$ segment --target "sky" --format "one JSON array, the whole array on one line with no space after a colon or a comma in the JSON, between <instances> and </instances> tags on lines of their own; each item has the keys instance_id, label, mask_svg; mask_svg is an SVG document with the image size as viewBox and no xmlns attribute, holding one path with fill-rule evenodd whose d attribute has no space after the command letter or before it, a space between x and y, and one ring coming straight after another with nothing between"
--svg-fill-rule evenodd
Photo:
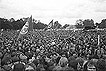
<instances>
[{"instance_id":1,"label":"sky","mask_svg":"<svg viewBox=\"0 0 106 71\"><path fill-rule=\"evenodd\" d=\"M66 24L73 24L71 25L75 24L76 20L81 19L92 19L96 22L100 23L102 19L105 19L106 17L106 0L0 0L0 17L10 19L10 18L14 18L15 20L25 17L30 17L32 15L33 18L37 20L39 20L44 23L47 24L53 19L55 20L53 21L59 21L59 23L63 25Z\"/></svg>"}]
</instances>

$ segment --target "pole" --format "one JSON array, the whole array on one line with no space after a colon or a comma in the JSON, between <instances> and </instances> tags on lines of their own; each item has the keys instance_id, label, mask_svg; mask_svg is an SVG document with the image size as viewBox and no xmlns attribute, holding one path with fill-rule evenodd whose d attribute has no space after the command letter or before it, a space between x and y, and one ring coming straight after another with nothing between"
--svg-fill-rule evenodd
<instances>
[{"instance_id":1,"label":"pole","mask_svg":"<svg viewBox=\"0 0 106 71\"><path fill-rule=\"evenodd\" d=\"M100 39L99 28L95 29L97 30L97 33L98 37L97 35L98 39L98 45L97 45L100 50Z\"/></svg>"},{"instance_id":2,"label":"pole","mask_svg":"<svg viewBox=\"0 0 106 71\"><path fill-rule=\"evenodd\" d=\"M98 35L98 47L100 44L100 35Z\"/></svg>"}]
</instances>

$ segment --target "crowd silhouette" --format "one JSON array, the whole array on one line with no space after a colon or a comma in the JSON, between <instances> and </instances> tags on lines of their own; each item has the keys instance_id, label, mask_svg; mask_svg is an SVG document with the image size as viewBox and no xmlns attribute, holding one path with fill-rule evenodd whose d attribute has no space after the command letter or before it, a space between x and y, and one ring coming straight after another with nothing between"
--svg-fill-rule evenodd
<instances>
[{"instance_id":1,"label":"crowd silhouette","mask_svg":"<svg viewBox=\"0 0 106 71\"><path fill-rule=\"evenodd\" d=\"M0 33L0 71L105 71L106 69L106 30L86 30L88 31L80 30L54 30L48 31L38 30L34 30L30 32L29 32L24 36L18 40L17 39L18 35L20 31L13 30L9 30L5 31L6 30L1 30Z\"/></svg>"}]
</instances>

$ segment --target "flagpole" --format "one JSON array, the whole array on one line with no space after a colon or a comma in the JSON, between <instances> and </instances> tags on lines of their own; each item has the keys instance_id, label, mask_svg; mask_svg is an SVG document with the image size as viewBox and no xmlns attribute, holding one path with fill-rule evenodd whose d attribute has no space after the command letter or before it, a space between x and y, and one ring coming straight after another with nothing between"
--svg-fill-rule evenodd
<instances>
[{"instance_id":1,"label":"flagpole","mask_svg":"<svg viewBox=\"0 0 106 71\"><path fill-rule=\"evenodd\" d=\"M98 35L98 47L100 44L100 35Z\"/></svg>"},{"instance_id":2,"label":"flagpole","mask_svg":"<svg viewBox=\"0 0 106 71\"><path fill-rule=\"evenodd\" d=\"M100 49L100 35L98 33L98 49ZM97 33L98 31L100 29L97 29Z\"/></svg>"}]
</instances>

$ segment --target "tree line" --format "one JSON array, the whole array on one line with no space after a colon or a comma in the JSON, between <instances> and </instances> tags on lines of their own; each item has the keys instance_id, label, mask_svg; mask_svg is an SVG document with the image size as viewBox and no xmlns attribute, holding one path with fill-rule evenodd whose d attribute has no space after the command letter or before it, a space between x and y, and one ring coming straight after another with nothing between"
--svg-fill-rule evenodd
<instances>
[{"instance_id":1,"label":"tree line","mask_svg":"<svg viewBox=\"0 0 106 71\"><path fill-rule=\"evenodd\" d=\"M16 30L20 30L26 22L27 18L24 20L22 18L15 21L12 17L10 20L2 18L0 18L0 29L6 29L4 30L11 29ZM35 23L33 19L33 25L34 23L33 28L36 29L42 29L46 27L48 25L41 22L40 21L36 23L36 21Z\"/></svg>"},{"instance_id":2,"label":"tree line","mask_svg":"<svg viewBox=\"0 0 106 71\"><path fill-rule=\"evenodd\" d=\"M80 19L78 20L77 20L75 25L77 29L78 28L91 29L99 28L102 29L106 28L106 19L104 19L99 23L94 23L94 20L92 19L86 19L84 20Z\"/></svg>"},{"instance_id":3,"label":"tree line","mask_svg":"<svg viewBox=\"0 0 106 71\"><path fill-rule=\"evenodd\" d=\"M28 18L26 18L22 19L22 18L15 21L14 18L9 19L9 20L4 18L0 18L0 29L5 29L6 30L7 29L20 30L26 22ZM76 28L81 29L79 28L91 29L100 28L101 29L106 28L106 19L104 19L99 23L94 23L94 20L92 19L86 19L84 20L80 19L76 21L75 26ZM48 25L34 19L33 20L33 28L36 29L43 29L48 26ZM70 25L68 24L66 24L63 26L57 21L54 22L55 26L53 27L56 27L58 29L64 29Z\"/></svg>"}]
</instances>

